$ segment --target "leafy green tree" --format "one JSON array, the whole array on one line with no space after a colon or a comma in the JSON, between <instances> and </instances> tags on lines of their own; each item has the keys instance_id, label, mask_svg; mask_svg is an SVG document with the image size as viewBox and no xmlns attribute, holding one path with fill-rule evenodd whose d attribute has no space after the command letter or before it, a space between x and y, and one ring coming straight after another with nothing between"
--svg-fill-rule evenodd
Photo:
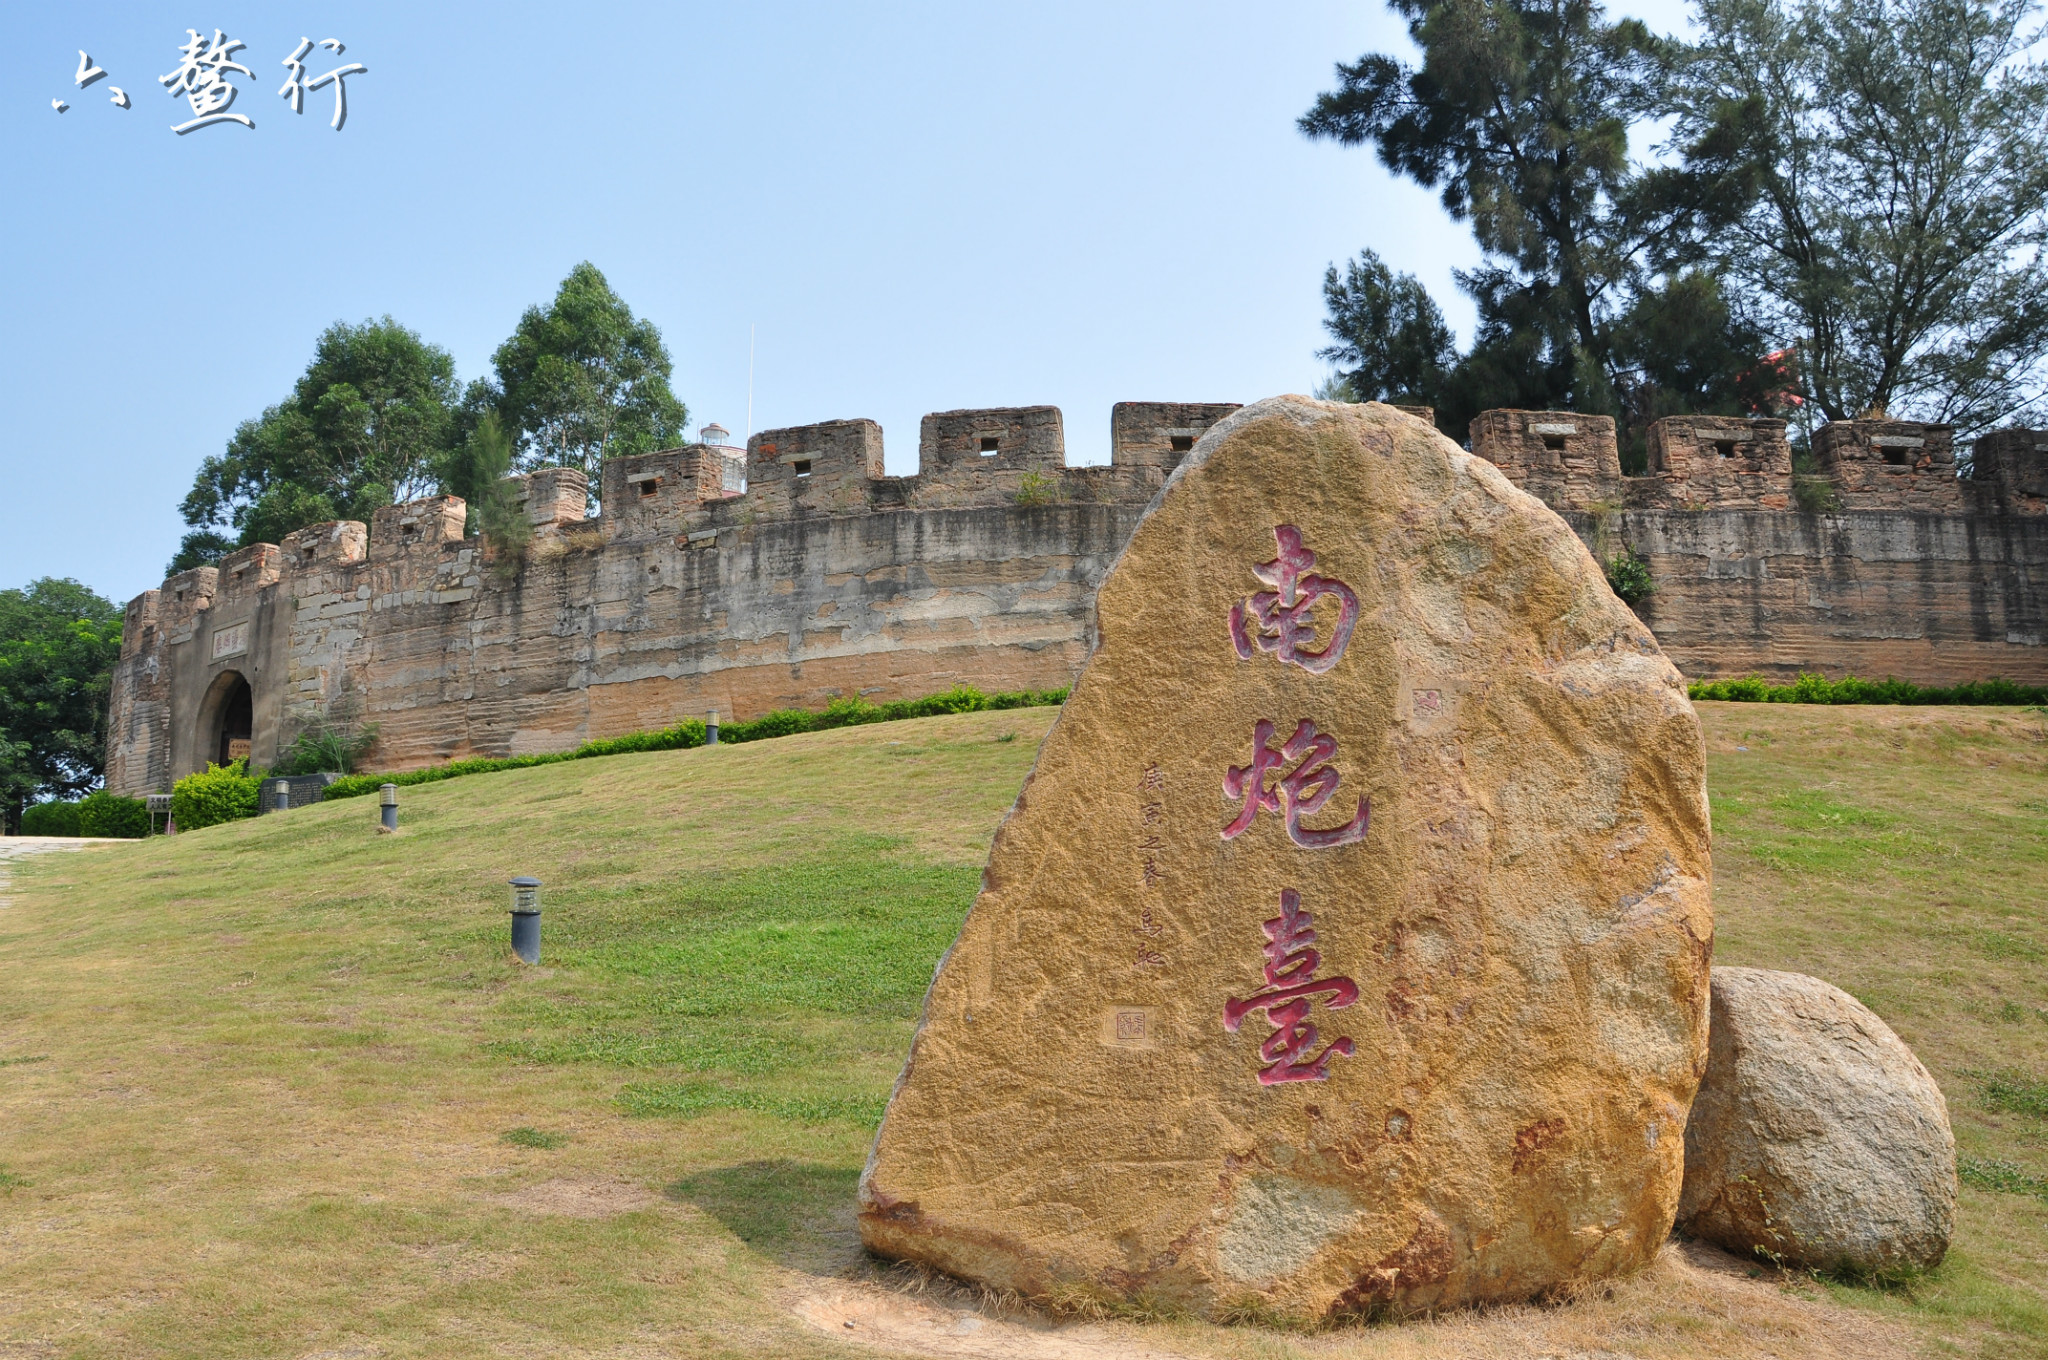
<instances>
[{"instance_id":1,"label":"leafy green tree","mask_svg":"<svg viewBox=\"0 0 2048 1360\"><path fill-rule=\"evenodd\" d=\"M1772 343L1757 323L1731 303L1721 277L1705 268L1693 268L1664 278L1659 286L1644 288L1615 326L1616 369L1625 375L1622 393L1631 429L1639 431L1658 418L1678 413L1746 416L1779 414L1787 402L1787 377L1777 357L1765 353Z\"/></svg>"},{"instance_id":2,"label":"leafy green tree","mask_svg":"<svg viewBox=\"0 0 2048 1360\"><path fill-rule=\"evenodd\" d=\"M463 497L468 510L466 533L485 539L495 574L504 577L514 573L533 529L522 502L508 478L516 461L512 440L495 411L485 410L465 441L447 454L440 477L445 491Z\"/></svg>"},{"instance_id":3,"label":"leafy green tree","mask_svg":"<svg viewBox=\"0 0 2048 1360\"><path fill-rule=\"evenodd\" d=\"M1318 351L1319 357L1338 365L1340 390L1347 400L1435 406L1442 396L1445 377L1457 360L1455 339L1438 306L1414 274L1392 272L1374 251L1364 250L1341 271L1333 263L1326 272L1323 289L1329 315L1324 324L1337 343Z\"/></svg>"},{"instance_id":4,"label":"leafy green tree","mask_svg":"<svg viewBox=\"0 0 2048 1360\"><path fill-rule=\"evenodd\" d=\"M1480 367L1520 398L1539 390L1551 403L1598 411L1612 407L1613 315L1627 304L1651 227L1632 214L1628 124L1649 106L1658 70L1658 41L1637 21L1609 22L1596 0L1389 0L1423 56L1419 67L1380 53L1338 66L1339 87L1320 96L1298 124L1305 133L1351 145L1373 144L1387 168L1436 189L1452 218L1468 222L1489 263L1460 283L1481 306Z\"/></svg>"},{"instance_id":5,"label":"leafy green tree","mask_svg":"<svg viewBox=\"0 0 2048 1360\"><path fill-rule=\"evenodd\" d=\"M237 549L237 542L223 533L209 529L192 529L184 535L177 551L165 568L164 574L167 578L197 567L214 565Z\"/></svg>"},{"instance_id":6,"label":"leafy green tree","mask_svg":"<svg viewBox=\"0 0 2048 1360\"><path fill-rule=\"evenodd\" d=\"M23 589L0 590L0 823L17 827L23 806L33 798L71 798L96 786L104 769L107 709L112 668L118 659L122 629L122 610L74 580L42 578Z\"/></svg>"},{"instance_id":7,"label":"leafy green tree","mask_svg":"<svg viewBox=\"0 0 2048 1360\"><path fill-rule=\"evenodd\" d=\"M2042 410L2048 361L2048 68L2028 58L2032 0L1698 0L1699 33L1670 84L1670 104L1690 174L1743 209L1715 245L1732 286L1773 328L1796 340L1806 393L1830 420L1876 410L1954 424L1963 436Z\"/></svg>"},{"instance_id":8,"label":"leafy green tree","mask_svg":"<svg viewBox=\"0 0 2048 1360\"><path fill-rule=\"evenodd\" d=\"M595 266L585 261L571 270L547 308L531 307L522 316L512 336L496 351L497 403L509 430L516 435L524 467L561 466L582 469L596 486L605 456L643 452L681 442L688 411L670 390L671 361L656 326L635 316Z\"/></svg>"},{"instance_id":9,"label":"leafy green tree","mask_svg":"<svg viewBox=\"0 0 2048 1360\"><path fill-rule=\"evenodd\" d=\"M388 317L355 325L336 322L318 338L313 359L288 398L238 428L223 455L206 458L180 510L192 529L173 564L198 565L232 532L235 547L274 541L305 525L340 518L367 520L377 507L431 493L437 467L460 435L459 396L452 357Z\"/></svg>"},{"instance_id":10,"label":"leafy green tree","mask_svg":"<svg viewBox=\"0 0 2048 1360\"><path fill-rule=\"evenodd\" d=\"M1456 280L1476 304L1478 324L1470 351L1444 367L1434 402L1443 428L1461 433L1472 416L1489 407L1561 407L1621 417L1624 467L1640 466L1643 424L1673 410L1735 407L1763 346L1757 330L1716 294L1718 276L1703 263L1702 245L1726 215L1723 198L1698 187L1714 168L1642 167L1630 159L1630 126L1659 114L1673 49L1635 20L1610 21L1596 0L1390 0L1422 54L1419 66L1380 53L1338 66L1339 88L1321 95L1298 125L1310 136L1375 147L1387 167L1439 192L1447 213L1469 224L1486 259ZM1331 297L1331 325L1344 325L1348 313Z\"/></svg>"}]
</instances>

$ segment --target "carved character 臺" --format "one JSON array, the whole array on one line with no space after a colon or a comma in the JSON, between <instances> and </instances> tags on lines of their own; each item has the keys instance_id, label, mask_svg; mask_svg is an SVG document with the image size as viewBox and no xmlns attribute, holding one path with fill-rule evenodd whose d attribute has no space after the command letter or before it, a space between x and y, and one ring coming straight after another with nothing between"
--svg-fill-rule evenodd
<instances>
[{"instance_id":1,"label":"carved character \u81fa","mask_svg":"<svg viewBox=\"0 0 2048 1360\"><path fill-rule=\"evenodd\" d=\"M1271 746L1276 725L1263 719L1255 723L1253 761L1248 767L1229 767L1224 778L1225 797L1244 800L1238 816L1222 830L1222 838L1229 841L1250 828L1260 808L1283 814L1289 839L1302 848L1330 848L1363 840L1370 825L1370 799L1361 796L1354 819L1342 826L1318 830L1301 826L1302 817L1315 814L1326 804L1341 782L1340 772L1327 763L1337 752L1336 738L1318 731L1312 721L1303 719L1282 748ZM1265 781L1270 772L1280 776L1270 788ZM1289 761L1298 762L1290 773L1282 768Z\"/></svg>"},{"instance_id":2,"label":"carved character \u81fa","mask_svg":"<svg viewBox=\"0 0 2048 1360\"><path fill-rule=\"evenodd\" d=\"M1317 979L1313 976L1321 963L1311 914L1300 910L1298 891L1286 888L1280 895L1281 915L1262 923L1266 936L1264 978L1269 987L1244 999L1228 998L1223 1015L1226 1031L1236 1033L1245 1016L1262 1010L1275 1032L1261 1044L1260 1055L1267 1065L1258 1072L1258 1082L1267 1086L1294 1081L1327 1080L1327 1065L1333 1055L1354 1056L1355 1040L1341 1035L1313 1057L1305 1057L1318 1041L1318 1027L1308 1020L1313 996L1326 996L1325 1005L1332 1009L1347 1007L1358 999L1358 986L1348 977Z\"/></svg>"},{"instance_id":3,"label":"carved character \u81fa","mask_svg":"<svg viewBox=\"0 0 2048 1360\"><path fill-rule=\"evenodd\" d=\"M1304 573L1317 561L1314 553L1303 546L1298 527L1282 524L1274 530L1278 546L1277 559L1253 567L1254 574L1274 589L1254 594L1232 606L1228 628L1239 659L1250 660L1256 650L1267 651L1316 675L1327 671L1341 658L1359 614L1358 598L1348 585L1336 579ZM1314 614L1315 604L1326 597L1338 601L1339 613L1328 642L1319 650L1312 648L1318 632Z\"/></svg>"}]
</instances>

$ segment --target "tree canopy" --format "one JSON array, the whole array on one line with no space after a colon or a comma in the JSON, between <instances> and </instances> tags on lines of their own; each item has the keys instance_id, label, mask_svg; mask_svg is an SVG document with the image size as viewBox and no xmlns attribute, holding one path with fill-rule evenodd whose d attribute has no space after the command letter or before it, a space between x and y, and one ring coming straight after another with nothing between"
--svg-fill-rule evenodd
<instances>
[{"instance_id":1,"label":"tree canopy","mask_svg":"<svg viewBox=\"0 0 2048 1360\"><path fill-rule=\"evenodd\" d=\"M1324 324L1337 343L1318 351L1318 356L1337 364L1343 390L1352 401L1376 400L1404 404L1434 404L1441 392L1445 375L1456 361L1455 338L1437 305L1413 274L1394 274L1373 250L1364 250L1341 271L1333 264L1325 274L1324 293L1329 315Z\"/></svg>"},{"instance_id":2,"label":"tree canopy","mask_svg":"<svg viewBox=\"0 0 2048 1360\"><path fill-rule=\"evenodd\" d=\"M496 481L511 472L551 465L578 467L596 484L606 455L648 451L682 442L688 413L670 389L671 362L657 326L637 317L588 261L570 270L548 307L529 307L494 356L495 375L460 389L452 356L388 316L354 325L337 322L319 336L312 361L287 398L238 428L223 454L205 459L180 509L188 530L166 574L208 564L255 542L278 542L295 529L333 519L369 520L377 507L441 491L462 495L480 510L469 525L513 549L523 532Z\"/></svg>"},{"instance_id":3,"label":"tree canopy","mask_svg":"<svg viewBox=\"0 0 2048 1360\"><path fill-rule=\"evenodd\" d=\"M179 570L214 550L272 541L308 524L343 518L366 520L377 507L432 492L441 462L458 439L458 386L450 354L388 317L355 325L337 322L319 336L312 361L288 398L238 427L224 454L205 459L180 510L191 530L172 567Z\"/></svg>"},{"instance_id":4,"label":"tree canopy","mask_svg":"<svg viewBox=\"0 0 2048 1360\"><path fill-rule=\"evenodd\" d=\"M2048 76L2026 57L2033 0L1697 0L1698 41L1661 39L1633 20L1611 21L1596 0L1392 0L1420 54L1419 64L1376 53L1337 66L1338 82L1298 122L1307 135L1374 147L1387 167L1439 192L1446 212L1470 225L1484 261L1455 276L1479 314L1471 346L1385 382L1404 320L1436 311L1421 283L1372 260L1326 276L1327 325L1344 343L1321 351L1352 389L1395 388L1438 407L1443 428L1456 431L1486 406L1563 407L1621 417L1626 467L1648 421L1669 413L1779 414L1803 406L1839 420L1872 409L1955 424L1965 435L2042 409L2048 345ZM1664 164L1632 156L1631 133L1661 119L1672 130ZM1372 341L1358 327L1392 327Z\"/></svg>"},{"instance_id":5,"label":"tree canopy","mask_svg":"<svg viewBox=\"0 0 2048 1360\"><path fill-rule=\"evenodd\" d=\"M1966 436L2042 411L2048 380L2048 70L2025 59L2033 4L2020 0L1697 0L1700 40L1680 53L1667 102L1690 167L1705 181L1744 185L1742 208L1713 247L1721 268L1766 329L1798 350L1807 394L1830 420L1876 409L1955 426Z\"/></svg>"},{"instance_id":6,"label":"tree canopy","mask_svg":"<svg viewBox=\"0 0 2048 1360\"><path fill-rule=\"evenodd\" d=\"M528 307L510 338L494 353L495 403L509 431L516 433L523 466L578 467L597 484L603 459L609 455L645 452L683 440L688 411L670 390L671 360L656 326L636 317L595 266L586 261L572 269L547 307Z\"/></svg>"},{"instance_id":7,"label":"tree canopy","mask_svg":"<svg viewBox=\"0 0 2048 1360\"><path fill-rule=\"evenodd\" d=\"M8 830L18 826L23 806L46 797L71 798L96 786L103 774L111 671L119 655L123 619L119 608L74 580L42 578L21 589L0 590L0 821Z\"/></svg>"},{"instance_id":8,"label":"tree canopy","mask_svg":"<svg viewBox=\"0 0 2048 1360\"><path fill-rule=\"evenodd\" d=\"M1418 66L1381 53L1338 66L1339 88L1320 96L1298 124L1306 134L1350 145L1372 144L1387 167L1439 192L1446 212L1469 225L1486 258L1480 269L1459 275L1459 284L1478 304L1480 324L1473 351L1462 364L1446 364L1432 401L1455 427L1490 405L1568 405L1590 411L1615 410L1622 380L1615 325L1628 308L1664 223L1640 207L1639 177L1629 156L1629 125L1650 105L1662 58L1659 41L1636 20L1610 21L1594 0L1389 0L1422 55Z\"/></svg>"}]
</instances>

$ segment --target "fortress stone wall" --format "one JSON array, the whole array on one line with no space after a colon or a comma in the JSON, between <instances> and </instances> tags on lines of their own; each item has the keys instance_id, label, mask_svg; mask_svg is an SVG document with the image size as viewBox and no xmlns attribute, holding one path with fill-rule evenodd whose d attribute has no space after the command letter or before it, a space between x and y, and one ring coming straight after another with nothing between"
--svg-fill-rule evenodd
<instances>
[{"instance_id":1,"label":"fortress stone wall","mask_svg":"<svg viewBox=\"0 0 2048 1360\"><path fill-rule=\"evenodd\" d=\"M1613 420L1564 412L1494 411L1472 422L1472 448L1566 517L1603 560L1626 546L1648 559L1657 590L1636 608L1680 669L1694 679L1755 673L1786 680L1803 670L1940 684L1997 676L2048 684L2048 431L2006 430L1976 442L1971 478L1959 480L1950 428L1887 420L1836 422L1817 430L1813 444L1821 470L1814 487L1830 505L1816 514L1800 510L1783 421L1690 416L1661 419L1648 430L1649 471L1642 477L1621 476Z\"/></svg>"},{"instance_id":2,"label":"fortress stone wall","mask_svg":"<svg viewBox=\"0 0 2048 1360\"><path fill-rule=\"evenodd\" d=\"M582 473L549 469L517 480L535 534L520 562L487 563L455 497L379 509L371 523L320 524L181 575L131 601L113 686L107 785L137 795L234 754L267 766L309 725L344 718L378 724L370 766L393 771L457 758L547 752L716 710L735 719L855 694L878 700L918 696L964 682L990 691L1067 685L1092 647L1093 594L1145 507L1183 457L1235 404L1123 403L1113 408L1110 464L1066 467L1062 415L1050 406L944 412L923 418L917 476L886 476L876 422L854 419L758 433L743 450L700 445L607 461L594 519ZM1977 443L1974 479L1957 481L1949 430L1895 421L1825 426L1815 444L1840 510L1800 511L1782 422L1675 416L1650 430L1650 474L1622 477L1611 420L1562 412L1494 411L1472 422L1472 448L1565 515L1603 558L1627 543L1650 560L1658 590L1639 610L1689 676L1821 670L1944 682L1995 675L2048 683L2048 432L2004 431Z\"/></svg>"}]
</instances>

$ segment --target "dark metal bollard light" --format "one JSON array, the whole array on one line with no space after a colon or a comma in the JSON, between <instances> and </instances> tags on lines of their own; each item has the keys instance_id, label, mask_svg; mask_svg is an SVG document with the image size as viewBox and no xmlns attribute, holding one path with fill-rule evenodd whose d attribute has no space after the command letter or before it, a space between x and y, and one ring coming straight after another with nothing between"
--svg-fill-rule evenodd
<instances>
[{"instance_id":1,"label":"dark metal bollard light","mask_svg":"<svg viewBox=\"0 0 2048 1360\"><path fill-rule=\"evenodd\" d=\"M536 878L521 876L508 880L514 889L511 913L511 935L513 952L524 964L537 965L540 960L541 930L541 910L537 893L542 883Z\"/></svg>"},{"instance_id":2,"label":"dark metal bollard light","mask_svg":"<svg viewBox=\"0 0 2048 1360\"><path fill-rule=\"evenodd\" d=\"M710 710L706 727L706 745L715 746L719 744L719 720L717 710Z\"/></svg>"},{"instance_id":3,"label":"dark metal bollard light","mask_svg":"<svg viewBox=\"0 0 2048 1360\"><path fill-rule=\"evenodd\" d=\"M274 811L282 812L290 810L290 786L288 780L280 779L274 782Z\"/></svg>"},{"instance_id":4,"label":"dark metal bollard light","mask_svg":"<svg viewBox=\"0 0 2048 1360\"><path fill-rule=\"evenodd\" d=\"M385 832L395 832L398 826L397 815L397 786L392 783L384 783L380 788L381 830Z\"/></svg>"}]
</instances>

